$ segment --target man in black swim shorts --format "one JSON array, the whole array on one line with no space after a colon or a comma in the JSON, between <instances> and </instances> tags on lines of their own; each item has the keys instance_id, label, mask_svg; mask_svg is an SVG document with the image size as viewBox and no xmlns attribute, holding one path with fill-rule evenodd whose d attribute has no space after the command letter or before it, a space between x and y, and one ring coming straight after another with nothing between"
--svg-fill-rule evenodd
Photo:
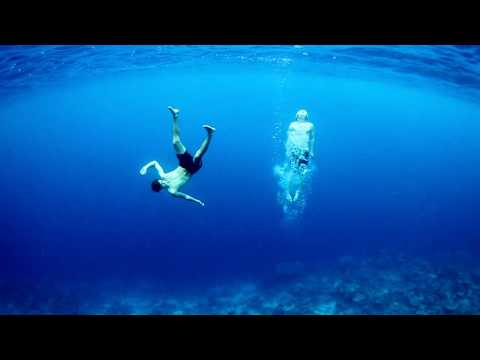
<instances>
[{"instance_id":1,"label":"man in black swim shorts","mask_svg":"<svg viewBox=\"0 0 480 360\"><path fill-rule=\"evenodd\" d=\"M308 113L305 109L301 109L296 113L295 120L290 123L287 134L287 140L285 145L286 149L286 159L290 168L296 176L289 178L287 189L285 193L287 202L292 203L299 199L299 195L302 190L304 178L308 171L310 163L314 155L315 133L315 126L309 119Z\"/></svg>"},{"instance_id":2,"label":"man in black swim shorts","mask_svg":"<svg viewBox=\"0 0 480 360\"><path fill-rule=\"evenodd\" d=\"M203 165L202 158L206 152L211 141L212 135L215 130L212 126L204 125L203 126L207 132L207 136L193 157L187 150L180 140L180 133L178 125L179 110L172 107L168 107L173 117L173 145L180 165L171 172L166 173L157 161L151 161L140 169L140 174L145 175L150 167L155 167L160 178L155 179L151 184L152 191L157 192L165 188L172 195L176 197L185 199L199 204L204 206L203 202L191 196L179 191Z\"/></svg>"}]
</instances>

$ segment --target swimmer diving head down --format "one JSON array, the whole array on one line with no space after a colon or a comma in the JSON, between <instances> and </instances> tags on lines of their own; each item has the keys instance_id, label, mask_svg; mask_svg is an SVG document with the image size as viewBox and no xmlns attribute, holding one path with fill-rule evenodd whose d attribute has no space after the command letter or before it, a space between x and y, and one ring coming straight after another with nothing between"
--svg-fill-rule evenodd
<instances>
[{"instance_id":1,"label":"swimmer diving head down","mask_svg":"<svg viewBox=\"0 0 480 360\"><path fill-rule=\"evenodd\" d=\"M180 139L180 132L178 124L180 111L172 107L168 107L173 119L172 142L179 164L175 169L169 172L165 172L158 162L154 160L143 166L140 170L140 175L145 175L150 168L154 167L158 174L159 178L155 179L151 184L152 191L159 192L165 188L172 196L194 202L204 207L203 202L189 195L179 191L191 179L193 175L201 169L203 164L203 158L210 144L215 128L209 125L202 125L207 134L206 137L194 155L190 154L185 146Z\"/></svg>"}]
</instances>

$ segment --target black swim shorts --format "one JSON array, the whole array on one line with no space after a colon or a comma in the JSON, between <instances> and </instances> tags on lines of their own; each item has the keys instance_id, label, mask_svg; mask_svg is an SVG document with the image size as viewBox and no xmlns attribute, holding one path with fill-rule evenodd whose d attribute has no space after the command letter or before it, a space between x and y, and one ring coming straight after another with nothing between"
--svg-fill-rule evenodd
<instances>
[{"instance_id":1,"label":"black swim shorts","mask_svg":"<svg viewBox=\"0 0 480 360\"><path fill-rule=\"evenodd\" d=\"M302 156L298 156L296 159L297 162L299 166L303 164L306 165L308 165L310 159L310 153L307 151L305 151Z\"/></svg>"},{"instance_id":2,"label":"black swim shorts","mask_svg":"<svg viewBox=\"0 0 480 360\"><path fill-rule=\"evenodd\" d=\"M203 164L201 159L199 158L195 160L193 158L191 154L187 151L186 151L182 154L177 154L177 157L179 161L179 165L183 168L185 169L192 175L198 171L202 166Z\"/></svg>"}]
</instances>

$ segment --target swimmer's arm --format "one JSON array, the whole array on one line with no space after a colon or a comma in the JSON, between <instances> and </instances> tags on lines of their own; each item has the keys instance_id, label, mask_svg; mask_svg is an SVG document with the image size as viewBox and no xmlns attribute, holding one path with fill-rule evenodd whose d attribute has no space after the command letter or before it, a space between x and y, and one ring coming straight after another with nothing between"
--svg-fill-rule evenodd
<instances>
[{"instance_id":1,"label":"swimmer's arm","mask_svg":"<svg viewBox=\"0 0 480 360\"><path fill-rule=\"evenodd\" d=\"M310 154L313 158L314 154L315 138L315 127L313 124L312 127L310 137L310 147L309 145L310 150Z\"/></svg>"},{"instance_id":2,"label":"swimmer's arm","mask_svg":"<svg viewBox=\"0 0 480 360\"><path fill-rule=\"evenodd\" d=\"M291 143L293 135L295 132L295 126L294 128L293 123L291 123L288 128L287 133L287 139L285 145L287 147L287 151L288 153L288 148L290 143Z\"/></svg>"},{"instance_id":3,"label":"swimmer's arm","mask_svg":"<svg viewBox=\"0 0 480 360\"><path fill-rule=\"evenodd\" d=\"M171 192L172 195L179 198L183 198L183 199L197 203L201 205L202 206L206 205L201 201L187 194L177 191L175 192Z\"/></svg>"},{"instance_id":4,"label":"swimmer's arm","mask_svg":"<svg viewBox=\"0 0 480 360\"><path fill-rule=\"evenodd\" d=\"M296 132L295 131L295 128L292 122L289 126L287 132L289 137L292 133Z\"/></svg>"},{"instance_id":5,"label":"swimmer's arm","mask_svg":"<svg viewBox=\"0 0 480 360\"><path fill-rule=\"evenodd\" d=\"M163 169L157 161L152 161L144 165L140 171L141 176L142 175L145 175L149 168L153 166L154 166L158 173L161 178L165 177L165 173Z\"/></svg>"}]
</instances>

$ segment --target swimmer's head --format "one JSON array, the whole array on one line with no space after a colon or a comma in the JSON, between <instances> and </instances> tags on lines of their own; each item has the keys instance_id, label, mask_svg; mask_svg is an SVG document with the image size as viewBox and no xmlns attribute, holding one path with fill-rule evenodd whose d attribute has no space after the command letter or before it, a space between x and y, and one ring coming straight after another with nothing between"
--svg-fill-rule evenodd
<instances>
[{"instance_id":1,"label":"swimmer's head","mask_svg":"<svg viewBox=\"0 0 480 360\"><path fill-rule=\"evenodd\" d=\"M155 180L151 183L151 187L152 191L156 192L160 192L163 188L164 187L160 184L159 180L161 179L157 179Z\"/></svg>"},{"instance_id":2,"label":"swimmer's head","mask_svg":"<svg viewBox=\"0 0 480 360\"><path fill-rule=\"evenodd\" d=\"M296 121L308 121L308 112L306 110L302 109L296 113Z\"/></svg>"}]
</instances>

